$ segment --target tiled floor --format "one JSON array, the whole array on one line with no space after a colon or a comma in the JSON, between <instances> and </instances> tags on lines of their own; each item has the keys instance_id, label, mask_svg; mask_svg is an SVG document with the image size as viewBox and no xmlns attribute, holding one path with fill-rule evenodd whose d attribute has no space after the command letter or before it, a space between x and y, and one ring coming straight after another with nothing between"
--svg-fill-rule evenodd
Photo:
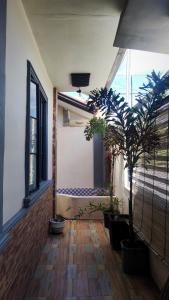
<instances>
[{"instance_id":1,"label":"tiled floor","mask_svg":"<svg viewBox=\"0 0 169 300\"><path fill-rule=\"evenodd\" d=\"M64 235L54 236L49 236L47 243L43 251L40 261L28 290L25 300L153 300L158 299L157 291L150 279L144 278L127 276L122 272L120 254L111 250L104 228L101 222L85 221L67 221Z\"/></svg>"}]
</instances>

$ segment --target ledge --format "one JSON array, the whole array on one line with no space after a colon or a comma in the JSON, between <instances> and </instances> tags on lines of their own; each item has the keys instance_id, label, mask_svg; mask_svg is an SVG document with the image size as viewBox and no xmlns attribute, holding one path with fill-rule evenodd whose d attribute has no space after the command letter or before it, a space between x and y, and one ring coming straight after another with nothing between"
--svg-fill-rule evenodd
<instances>
[{"instance_id":1,"label":"ledge","mask_svg":"<svg viewBox=\"0 0 169 300\"><path fill-rule=\"evenodd\" d=\"M45 181L41 183L39 189L33 193L29 195L30 196L24 198L23 202L23 206L24 208L28 208L34 204L37 200L39 200L42 195L48 188L52 183L52 180L47 180L49 181Z\"/></svg>"},{"instance_id":2,"label":"ledge","mask_svg":"<svg viewBox=\"0 0 169 300\"><path fill-rule=\"evenodd\" d=\"M3 233L5 234L9 232L25 215L26 217L27 211L27 210L23 208L24 209L19 210L12 218L3 225Z\"/></svg>"},{"instance_id":3,"label":"ledge","mask_svg":"<svg viewBox=\"0 0 169 300\"><path fill-rule=\"evenodd\" d=\"M5 247L7 244L10 238L9 234L7 233L1 233L0 236L0 251L5 248Z\"/></svg>"}]
</instances>

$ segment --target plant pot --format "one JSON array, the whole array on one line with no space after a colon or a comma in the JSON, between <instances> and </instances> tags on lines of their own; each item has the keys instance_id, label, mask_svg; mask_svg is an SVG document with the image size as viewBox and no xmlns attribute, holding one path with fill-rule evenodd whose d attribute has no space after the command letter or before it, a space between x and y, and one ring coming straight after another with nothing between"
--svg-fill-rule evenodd
<instances>
[{"instance_id":1,"label":"plant pot","mask_svg":"<svg viewBox=\"0 0 169 300\"><path fill-rule=\"evenodd\" d=\"M123 271L128 274L139 275L144 275L148 273L149 269L149 255L148 248L143 242L139 240L135 241L133 245L130 244L129 240L123 240L122 242L121 240L122 257L122 261Z\"/></svg>"},{"instance_id":2,"label":"plant pot","mask_svg":"<svg viewBox=\"0 0 169 300\"><path fill-rule=\"evenodd\" d=\"M106 211L103 213L104 217L104 225L108 230L109 228L110 216L111 218L112 219L117 216L115 213L108 211Z\"/></svg>"},{"instance_id":3,"label":"plant pot","mask_svg":"<svg viewBox=\"0 0 169 300\"><path fill-rule=\"evenodd\" d=\"M128 217L128 215L120 214L122 215L117 215L112 217L110 214L109 219L109 231L110 241L111 245L114 250L120 250L121 248L121 240L125 239L129 237L129 227L127 223Z\"/></svg>"},{"instance_id":4,"label":"plant pot","mask_svg":"<svg viewBox=\"0 0 169 300\"><path fill-rule=\"evenodd\" d=\"M113 219L114 214L113 213L109 211L106 211L103 213L104 217L104 226L109 229L109 221L110 215L111 215Z\"/></svg>"},{"instance_id":5,"label":"plant pot","mask_svg":"<svg viewBox=\"0 0 169 300\"><path fill-rule=\"evenodd\" d=\"M61 215L60 217L59 215L54 218L56 219L50 219L49 224L49 232L54 234L58 234L63 233L64 228L65 224L65 220Z\"/></svg>"}]
</instances>

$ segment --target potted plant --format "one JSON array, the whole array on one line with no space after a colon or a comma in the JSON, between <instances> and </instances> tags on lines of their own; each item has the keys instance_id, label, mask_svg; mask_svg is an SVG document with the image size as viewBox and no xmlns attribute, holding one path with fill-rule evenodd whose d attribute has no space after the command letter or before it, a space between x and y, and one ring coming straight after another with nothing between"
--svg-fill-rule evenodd
<instances>
[{"instance_id":1,"label":"potted plant","mask_svg":"<svg viewBox=\"0 0 169 300\"><path fill-rule=\"evenodd\" d=\"M111 89L107 90L106 88L92 91L88 104L90 109L94 110L98 109L102 111L111 127L112 134L117 147L123 155L125 162L126 160L125 168L128 168L130 185L129 202L129 239L125 240L121 242L122 248L122 254L123 268L126 273L140 273L145 271L147 266L147 249L142 241L138 241L134 233L133 222L133 172L143 155L146 163L149 163L149 160L155 150L159 145L159 136L158 129L156 125L156 118L159 113L159 108L163 105L169 85L169 75L167 72L165 75L161 76L153 71L150 75L147 76L148 84L144 84L136 99L137 105L133 107L130 107L124 98Z\"/></svg>"},{"instance_id":2,"label":"potted plant","mask_svg":"<svg viewBox=\"0 0 169 300\"><path fill-rule=\"evenodd\" d=\"M51 220L50 218L49 225L49 233L58 234L63 233L64 228L65 224L65 218L63 216L59 215L55 215L55 218L54 216Z\"/></svg>"},{"instance_id":3,"label":"potted plant","mask_svg":"<svg viewBox=\"0 0 169 300\"><path fill-rule=\"evenodd\" d=\"M56 234L58 234L63 233L66 217L65 219L62 215L56 214L56 186L55 169L54 167L53 176L53 183L52 187L53 191L52 196L53 194L52 201L52 217L49 221L49 233Z\"/></svg>"},{"instance_id":4,"label":"potted plant","mask_svg":"<svg viewBox=\"0 0 169 300\"><path fill-rule=\"evenodd\" d=\"M117 250L121 250L121 241L129 237L129 232L128 219L128 215L123 215L125 214L120 215L116 216L109 215L109 230L110 242L113 249L119 251Z\"/></svg>"},{"instance_id":5,"label":"potted plant","mask_svg":"<svg viewBox=\"0 0 169 300\"><path fill-rule=\"evenodd\" d=\"M126 222L128 215L124 214L120 214L119 206L120 200L114 194L113 188L114 184L113 179L114 179L113 175L115 159L117 156L121 154L121 150L117 146L116 140L114 138L114 134L112 130L111 124L108 124L107 120L104 118L94 116L89 122L84 131L86 138L88 141L92 139L95 134L100 134L103 139L105 149L109 157L109 192L106 191L106 194L108 194L110 200L108 206L101 202L98 203L90 202L88 206L84 208L78 208L78 211L74 218L81 218L85 213L89 215L97 211L101 211L104 216L104 223L105 227L109 229L110 241L113 249L118 250L120 249L120 243L121 239L128 237L128 225ZM105 189L103 193L105 194Z\"/></svg>"},{"instance_id":6,"label":"potted plant","mask_svg":"<svg viewBox=\"0 0 169 300\"><path fill-rule=\"evenodd\" d=\"M77 214L74 216L74 220L75 219L82 217L84 215L90 215L94 213L99 211L103 213L104 214L108 212L110 212L115 216L119 215L119 202L120 202L118 198L114 196L112 198L111 207L102 202L98 202L97 204L91 201L88 205L84 208L79 207L77 210ZM68 206L67 211L71 209L71 207L69 207Z\"/></svg>"},{"instance_id":7,"label":"potted plant","mask_svg":"<svg viewBox=\"0 0 169 300\"><path fill-rule=\"evenodd\" d=\"M113 219L113 217L120 214L119 209L119 200L114 194L113 185L114 187L114 179L113 175L114 171L114 167L115 157L119 155L120 151L116 145L116 143L114 139L114 135L112 135L111 127L104 118L94 116L89 122L85 129L84 133L85 133L86 140L90 141L93 137L95 134L99 134L102 136L105 150L109 163L109 192L108 194L110 198L109 206L105 208L105 206L100 204L100 203L97 205L90 203L88 210L91 213L95 211L102 211L104 216L104 224L106 228L109 228L109 216L111 215ZM96 108L95 111L97 110Z\"/></svg>"},{"instance_id":8,"label":"potted plant","mask_svg":"<svg viewBox=\"0 0 169 300\"><path fill-rule=\"evenodd\" d=\"M113 196L109 198L111 199L110 200L109 205L105 205L104 203L99 203L97 204L90 202L88 207L87 208L86 212L89 214L91 214L97 211L101 211L103 213L104 219L104 226L109 229L110 215L113 219L114 218L120 215L119 205L120 201L117 196Z\"/></svg>"},{"instance_id":9,"label":"potted plant","mask_svg":"<svg viewBox=\"0 0 169 300\"><path fill-rule=\"evenodd\" d=\"M52 217L49 221L49 233L58 234L63 233L64 228L65 224L65 218L63 216L56 214L56 187L55 180L55 176L54 174L53 185L53 191L52 208Z\"/></svg>"}]
</instances>

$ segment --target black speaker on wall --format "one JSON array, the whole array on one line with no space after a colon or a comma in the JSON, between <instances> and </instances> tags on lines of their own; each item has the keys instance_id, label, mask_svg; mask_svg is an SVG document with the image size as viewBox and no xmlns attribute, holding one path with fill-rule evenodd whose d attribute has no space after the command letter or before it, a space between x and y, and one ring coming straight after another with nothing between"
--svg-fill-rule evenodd
<instances>
[{"instance_id":1,"label":"black speaker on wall","mask_svg":"<svg viewBox=\"0 0 169 300\"><path fill-rule=\"evenodd\" d=\"M77 87L85 87L89 85L90 73L71 73L71 82L72 86Z\"/></svg>"}]
</instances>

